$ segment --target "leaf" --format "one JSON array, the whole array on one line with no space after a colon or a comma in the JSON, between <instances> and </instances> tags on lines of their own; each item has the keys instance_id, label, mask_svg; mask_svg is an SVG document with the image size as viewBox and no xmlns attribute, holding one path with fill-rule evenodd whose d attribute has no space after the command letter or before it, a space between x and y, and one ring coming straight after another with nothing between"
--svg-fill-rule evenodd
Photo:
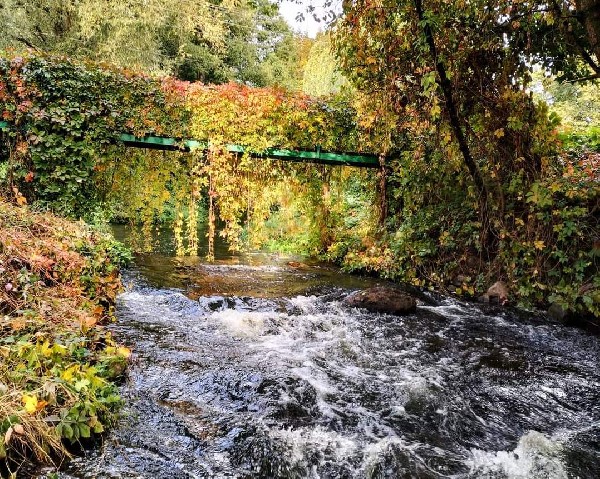
<instances>
[{"instance_id":1,"label":"leaf","mask_svg":"<svg viewBox=\"0 0 600 479\"><path fill-rule=\"evenodd\" d=\"M24 405L24 407L27 413L32 414L36 412L37 411L38 401L36 396L30 395L23 395L22 397L22 401Z\"/></svg>"},{"instance_id":2,"label":"leaf","mask_svg":"<svg viewBox=\"0 0 600 479\"><path fill-rule=\"evenodd\" d=\"M93 429L94 433L99 434L103 432L104 432L104 428L102 424L103 423L97 422L93 427Z\"/></svg>"},{"instance_id":3,"label":"leaf","mask_svg":"<svg viewBox=\"0 0 600 479\"><path fill-rule=\"evenodd\" d=\"M12 189L15 196L15 199L18 205L22 206L28 203L26 199L22 194L17 187L13 187Z\"/></svg>"},{"instance_id":4,"label":"leaf","mask_svg":"<svg viewBox=\"0 0 600 479\"><path fill-rule=\"evenodd\" d=\"M53 353L53 349L50 345L50 343L47 339L42 345L41 347L41 351L40 351L44 357L48 357L52 356Z\"/></svg>"},{"instance_id":5,"label":"leaf","mask_svg":"<svg viewBox=\"0 0 600 479\"><path fill-rule=\"evenodd\" d=\"M129 348L121 346L122 347L117 348L117 354L125 358L129 358L131 354L131 350Z\"/></svg>"},{"instance_id":6,"label":"leaf","mask_svg":"<svg viewBox=\"0 0 600 479\"><path fill-rule=\"evenodd\" d=\"M79 370L79 364L78 366L77 364L72 366L67 369L61 374L61 378L65 380L65 381L69 381L73 379L74 374Z\"/></svg>"},{"instance_id":7,"label":"leaf","mask_svg":"<svg viewBox=\"0 0 600 479\"><path fill-rule=\"evenodd\" d=\"M91 435L90 427L86 424L80 423L82 424L78 424L79 431L82 438L89 438Z\"/></svg>"},{"instance_id":8,"label":"leaf","mask_svg":"<svg viewBox=\"0 0 600 479\"><path fill-rule=\"evenodd\" d=\"M88 386L89 386L90 382L89 380L84 378L75 382L74 386L75 390L79 392L80 391Z\"/></svg>"},{"instance_id":9,"label":"leaf","mask_svg":"<svg viewBox=\"0 0 600 479\"><path fill-rule=\"evenodd\" d=\"M73 430L71 426L68 424L64 423L58 426L62 426L62 428L61 435L66 438L68 439L72 439L73 437Z\"/></svg>"},{"instance_id":10,"label":"leaf","mask_svg":"<svg viewBox=\"0 0 600 479\"><path fill-rule=\"evenodd\" d=\"M535 249L539 250L543 250L545 246L545 245L544 241L540 240L535 240L534 243Z\"/></svg>"}]
</instances>

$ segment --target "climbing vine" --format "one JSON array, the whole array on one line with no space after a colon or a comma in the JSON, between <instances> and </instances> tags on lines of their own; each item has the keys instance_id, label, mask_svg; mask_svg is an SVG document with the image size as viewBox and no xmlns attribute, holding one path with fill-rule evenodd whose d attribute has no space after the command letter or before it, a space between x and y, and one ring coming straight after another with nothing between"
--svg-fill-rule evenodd
<instances>
[{"instance_id":1,"label":"climbing vine","mask_svg":"<svg viewBox=\"0 0 600 479\"><path fill-rule=\"evenodd\" d=\"M0 144L0 183L4 196L92 221L105 218L120 219L140 225L140 249L151 249L152 228L163 221L173 226L178 254L199 254L199 223L206 222L208 257L213 258L217 233L235 250L250 247L300 248L311 254L322 253L354 270L369 271L424 287L459 282L454 291L472 295L485 290L494 275L507 281L522 305L552 301L572 311L598 313L598 184L594 157L583 162L562 155L554 117L506 74L513 65L501 55L489 76L476 79L486 85L473 102L470 90L450 92L464 119L468 156L458 140L441 83L440 65L448 76L483 75L478 58L461 53L446 65L431 64L427 35L409 8L409 23L366 5L359 19L349 14L341 28L336 48L346 56L344 66L358 90L351 101L342 95L322 100L276 88L254 88L237 84L213 86L156 78L108 66L33 53L0 56L0 121L7 122ZM372 172L268 160L259 156L267 148L362 151L380 154L385 166L378 177ZM176 151L128 150L118 141L121 133L198 139L207 146L191 152ZM418 68L410 40L389 44L390 54L382 56L372 35L396 35L399 27L415 33L420 40ZM483 201L466 159L475 157L478 172L484 179L488 198ZM388 204L375 197L375 191L387 192ZM415 67L414 75L399 75ZM233 153L230 144L241 146Z\"/></svg>"},{"instance_id":2,"label":"climbing vine","mask_svg":"<svg viewBox=\"0 0 600 479\"><path fill-rule=\"evenodd\" d=\"M371 148L359 134L356 112L350 102L344 98L318 99L277 88L256 88L235 84L209 86L168 79L158 79L104 65L75 61L67 58L29 53L24 55L0 58L0 103L2 119L11 125L4 133L5 190L9 195L16 191L28 202L71 216L93 219L100 217L121 218L141 225L140 249L150 249L151 228L159 221L171 221L174 229L177 253L194 255L198 250L198 221L208 221L209 257L214 255L214 237L217 230L233 250L264 245L269 239L264 225L286 204L290 207L289 196L306 196L303 207L306 213L309 201L315 214L326 214L322 197L313 193L330 194L321 185L327 178L313 174L304 165L286 163L255 157L268 148L312 149L358 151ZM180 138L193 138L206 142L209 148L187 153L126 149L118 140L122 132L142 137L149 134ZM315 232L310 248L323 251L329 245L326 237ZM243 146L244 154L228 152L227 144ZM318 227L324 223L313 219L304 221ZM369 181L368 172L362 176Z\"/></svg>"}]
</instances>

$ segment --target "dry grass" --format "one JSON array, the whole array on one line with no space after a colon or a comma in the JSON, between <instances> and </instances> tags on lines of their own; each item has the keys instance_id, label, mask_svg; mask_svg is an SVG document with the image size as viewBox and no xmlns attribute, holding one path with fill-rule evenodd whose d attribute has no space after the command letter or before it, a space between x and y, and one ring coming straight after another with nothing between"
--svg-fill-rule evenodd
<instances>
[{"instance_id":1,"label":"dry grass","mask_svg":"<svg viewBox=\"0 0 600 479\"><path fill-rule=\"evenodd\" d=\"M16 207L0 200L0 474L12 474L31 463L57 464L69 456L65 441L78 442L91 434L99 433L114 420L114 413L119 404L113 379L123 369L121 365L128 351L117 347L101 325L112 317L115 297L121 287L118 272L108 253L112 241L81 223L75 223L47 214L36 214L23 207Z\"/></svg>"}]
</instances>

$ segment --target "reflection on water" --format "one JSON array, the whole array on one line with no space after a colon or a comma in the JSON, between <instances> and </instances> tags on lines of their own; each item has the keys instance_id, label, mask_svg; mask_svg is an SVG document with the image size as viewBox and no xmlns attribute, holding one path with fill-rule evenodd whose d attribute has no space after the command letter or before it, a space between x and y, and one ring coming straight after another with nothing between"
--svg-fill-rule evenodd
<instances>
[{"instance_id":1,"label":"reflection on water","mask_svg":"<svg viewBox=\"0 0 600 479\"><path fill-rule=\"evenodd\" d=\"M373 284L373 280L344 275L325 265L288 264L289 258L266 255L232 256L225 252L214 265L195 259L178 259L160 254L140 256L136 267L125 278L131 287L119 298L119 321L113 328L118 339L133 348L134 360L122 392L128 404L121 425L109 434L101 448L73 461L62 477L97 478L503 478L600 478L600 345L596 337L537 318L522 318L505 310L479 307L451 299L423 297L416 314L400 318L346 308L341 301L349 292Z\"/></svg>"}]
</instances>

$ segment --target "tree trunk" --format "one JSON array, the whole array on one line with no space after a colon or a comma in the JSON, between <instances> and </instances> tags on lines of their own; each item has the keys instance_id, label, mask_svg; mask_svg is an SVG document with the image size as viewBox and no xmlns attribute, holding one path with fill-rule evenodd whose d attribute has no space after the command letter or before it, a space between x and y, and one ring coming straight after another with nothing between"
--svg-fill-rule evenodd
<instances>
[{"instance_id":1,"label":"tree trunk","mask_svg":"<svg viewBox=\"0 0 600 479\"><path fill-rule=\"evenodd\" d=\"M591 50L596 57L596 63L600 62L600 0L575 0L576 11L578 15L578 19L584 27Z\"/></svg>"},{"instance_id":2,"label":"tree trunk","mask_svg":"<svg viewBox=\"0 0 600 479\"><path fill-rule=\"evenodd\" d=\"M383 226L388 215L387 185L387 168L385 162L385 155L379 155L380 170L378 175L379 179L378 197L379 215L378 222L380 226Z\"/></svg>"},{"instance_id":3,"label":"tree trunk","mask_svg":"<svg viewBox=\"0 0 600 479\"><path fill-rule=\"evenodd\" d=\"M482 228L481 242L483 246L489 247L491 243L489 214L488 207L489 190L485 182L480 170L473 157L461 125L461 122L455 102L453 92L452 85L448 77L444 63L439 58L437 54L437 50L432 30L429 24L425 19L422 0L414 0L414 4L416 9L420 25L423 25L423 31L432 56L434 60L450 121L452 128L465 163L478 191Z\"/></svg>"}]
</instances>

